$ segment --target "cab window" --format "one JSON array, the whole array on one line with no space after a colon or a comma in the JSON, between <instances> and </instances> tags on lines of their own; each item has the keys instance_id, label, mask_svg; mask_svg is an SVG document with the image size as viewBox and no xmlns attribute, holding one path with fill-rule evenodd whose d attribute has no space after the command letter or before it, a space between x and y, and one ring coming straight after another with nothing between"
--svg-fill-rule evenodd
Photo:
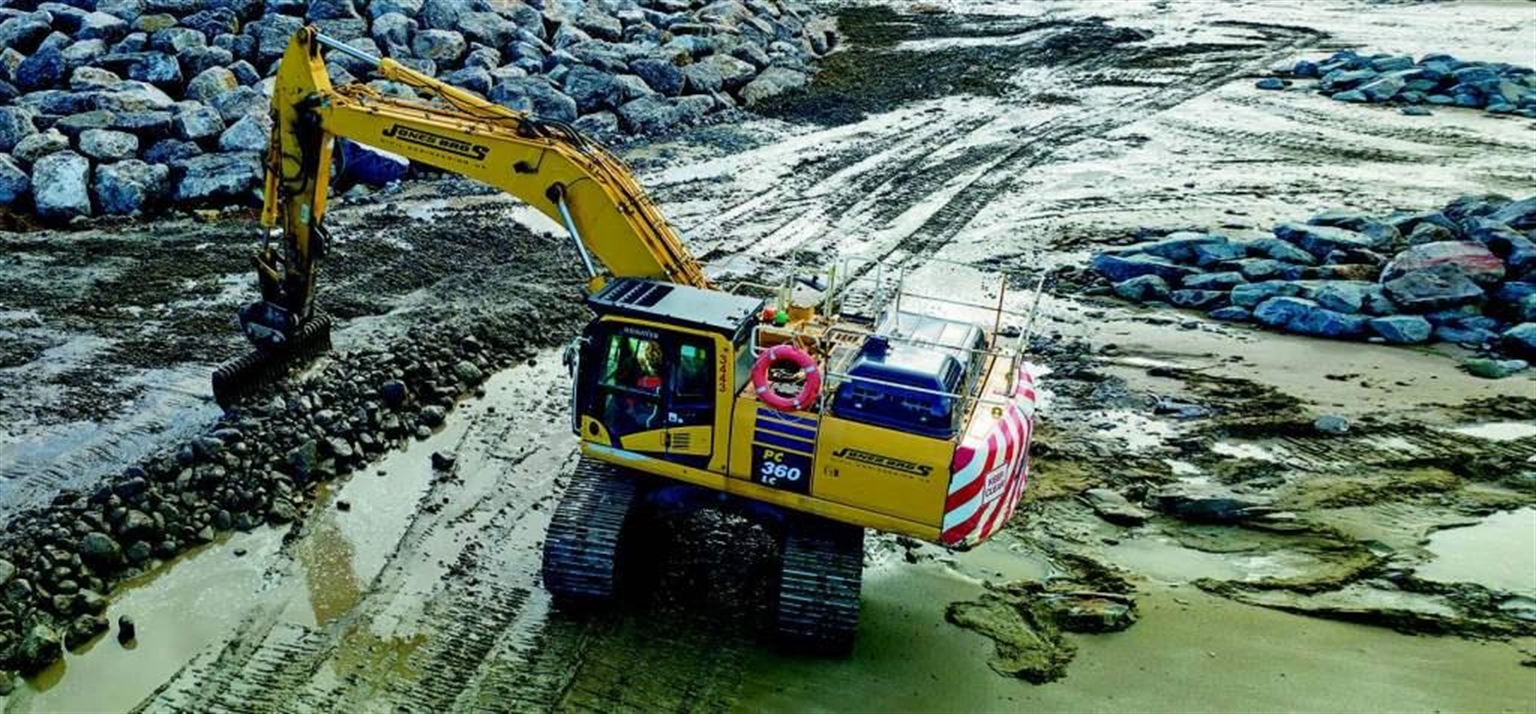
<instances>
[{"instance_id":1,"label":"cab window","mask_svg":"<svg viewBox=\"0 0 1536 714\"><path fill-rule=\"evenodd\" d=\"M697 399L712 396L711 367L708 350L701 344L690 341L684 341L679 345L678 376L675 392L676 396L683 399Z\"/></svg>"},{"instance_id":2,"label":"cab window","mask_svg":"<svg viewBox=\"0 0 1536 714\"><path fill-rule=\"evenodd\" d=\"M644 391L653 394L659 394L662 386L663 362L660 342L656 340L624 334L615 334L610 337L603 364L601 383L605 386Z\"/></svg>"}]
</instances>

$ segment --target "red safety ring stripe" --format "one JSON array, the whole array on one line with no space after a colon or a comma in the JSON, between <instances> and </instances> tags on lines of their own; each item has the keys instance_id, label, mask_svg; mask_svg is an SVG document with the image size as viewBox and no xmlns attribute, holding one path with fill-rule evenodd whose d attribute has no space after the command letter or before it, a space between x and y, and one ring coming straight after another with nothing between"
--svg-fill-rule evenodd
<instances>
[{"instance_id":1,"label":"red safety ring stripe","mask_svg":"<svg viewBox=\"0 0 1536 714\"><path fill-rule=\"evenodd\" d=\"M751 374L756 392L765 403L774 408L783 411L797 411L814 402L821 388L821 376L813 358L801 349L789 344L781 344L770 348L762 353L754 364ZM805 382L801 391L792 398L781 396L771 390L768 378L768 370L771 364L781 360L791 361L800 367L805 376Z\"/></svg>"}]
</instances>

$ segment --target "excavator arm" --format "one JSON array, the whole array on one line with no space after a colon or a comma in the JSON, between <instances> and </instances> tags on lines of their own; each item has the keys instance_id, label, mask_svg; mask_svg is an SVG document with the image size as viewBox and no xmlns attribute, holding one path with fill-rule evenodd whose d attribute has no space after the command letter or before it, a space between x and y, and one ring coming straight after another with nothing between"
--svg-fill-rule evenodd
<instances>
[{"instance_id":1,"label":"excavator arm","mask_svg":"<svg viewBox=\"0 0 1536 714\"><path fill-rule=\"evenodd\" d=\"M607 277L640 277L708 288L711 282L626 166L606 149L567 125L512 110L386 59L374 57L306 27L293 36L278 67L271 103L274 124L266 162L265 200L261 218L264 240L255 262L263 300L241 310L241 324L258 351L223 366L214 375L214 396L223 404L272 374L276 365L328 347L328 324L314 310L314 294L327 239L324 223L334 138L344 138L487 183L518 198L568 228L596 290ZM436 102L388 98L364 84L332 85L321 52L325 47L375 65L380 76L436 97Z\"/></svg>"}]
</instances>

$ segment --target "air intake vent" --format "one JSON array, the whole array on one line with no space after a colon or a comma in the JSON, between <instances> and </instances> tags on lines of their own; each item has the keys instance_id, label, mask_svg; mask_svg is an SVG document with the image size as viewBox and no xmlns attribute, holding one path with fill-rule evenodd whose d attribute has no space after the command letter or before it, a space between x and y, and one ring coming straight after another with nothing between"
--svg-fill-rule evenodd
<instances>
[{"instance_id":1,"label":"air intake vent","mask_svg":"<svg viewBox=\"0 0 1536 714\"><path fill-rule=\"evenodd\" d=\"M685 433L674 433L669 435L668 441L670 450L681 451L687 451L691 445L691 439L689 434Z\"/></svg>"},{"instance_id":2,"label":"air intake vent","mask_svg":"<svg viewBox=\"0 0 1536 714\"><path fill-rule=\"evenodd\" d=\"M673 290L672 286L644 281L624 281L615 284L607 299L616 305L628 305L647 308L654 306Z\"/></svg>"}]
</instances>

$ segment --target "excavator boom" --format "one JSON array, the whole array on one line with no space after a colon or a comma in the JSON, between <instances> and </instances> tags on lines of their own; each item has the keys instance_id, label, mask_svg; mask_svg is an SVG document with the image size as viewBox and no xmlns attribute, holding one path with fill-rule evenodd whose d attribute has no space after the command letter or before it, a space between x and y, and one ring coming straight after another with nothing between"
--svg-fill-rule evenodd
<instances>
[{"instance_id":1,"label":"excavator boom","mask_svg":"<svg viewBox=\"0 0 1536 714\"><path fill-rule=\"evenodd\" d=\"M224 405L281 370L284 364L327 348L329 321L314 309L315 287L327 240L324 226L334 138L343 138L474 179L506 191L568 228L596 291L608 278L645 278L704 288L711 287L701 268L622 161L572 127L504 107L410 69L393 60L377 58L306 27L294 35L278 68L272 99L273 132L268 151L262 223L266 239L255 261L263 299L241 310L241 326L256 345L256 352L222 366L214 375L215 398ZM326 47L375 65L380 76L436 97L436 102L385 97L366 84L332 85L321 52Z\"/></svg>"}]
</instances>

